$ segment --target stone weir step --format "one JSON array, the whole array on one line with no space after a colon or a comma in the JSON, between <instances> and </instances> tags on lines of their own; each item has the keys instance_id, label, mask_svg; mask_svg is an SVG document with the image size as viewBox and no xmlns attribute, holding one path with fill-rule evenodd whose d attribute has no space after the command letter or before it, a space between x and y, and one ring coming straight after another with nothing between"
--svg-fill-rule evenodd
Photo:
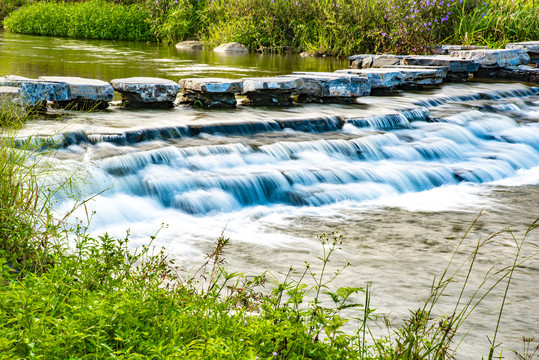
<instances>
[{"instance_id":1,"label":"stone weir step","mask_svg":"<svg viewBox=\"0 0 539 360\"><path fill-rule=\"evenodd\" d=\"M59 148L84 144L95 144L103 142L113 143L119 145L127 145L150 141L179 139L193 137L203 134L233 136L247 136L262 133L282 131L286 129L302 132L317 133L332 132L341 130L345 121L341 116L322 116L321 117L281 119L271 119L264 121L254 121L199 124L170 127L131 130L121 133L115 133L99 134L79 132L67 132L59 137L33 137L36 146L46 148Z\"/></svg>"},{"instance_id":2,"label":"stone weir step","mask_svg":"<svg viewBox=\"0 0 539 360\"><path fill-rule=\"evenodd\" d=\"M180 90L180 85L173 81L165 79L148 77L131 77L133 78L116 79L112 80L111 84L114 90L120 93L122 97L122 104L127 107L134 108L169 108L173 107L177 96Z\"/></svg>"},{"instance_id":3,"label":"stone weir step","mask_svg":"<svg viewBox=\"0 0 539 360\"><path fill-rule=\"evenodd\" d=\"M296 101L301 102L330 103L343 103L348 104L353 102L355 98L370 95L371 91L371 82L365 77L354 74L342 74L326 72L293 72L293 75L284 75L281 77L294 78L300 78L303 82L303 87L296 90Z\"/></svg>"}]
</instances>

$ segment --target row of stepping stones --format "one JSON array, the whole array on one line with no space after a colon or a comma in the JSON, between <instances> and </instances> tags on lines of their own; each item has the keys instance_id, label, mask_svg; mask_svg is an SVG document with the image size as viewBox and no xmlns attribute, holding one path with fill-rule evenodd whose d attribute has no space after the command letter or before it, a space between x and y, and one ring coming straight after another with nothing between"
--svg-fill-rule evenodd
<instances>
[{"instance_id":1,"label":"row of stepping stones","mask_svg":"<svg viewBox=\"0 0 539 360\"><path fill-rule=\"evenodd\" d=\"M437 85L444 81L465 81L472 73L476 77L501 77L530 82L539 82L539 68L526 65L539 59L539 42L509 44L507 49L450 49L448 55L422 56L408 55L357 55L350 57L350 69L339 70L333 73L325 72L300 72L274 77L240 79L204 78L183 79L178 83L170 80L155 78L138 78L116 79L109 83L99 80L68 77L41 77L37 80L14 76L0 77L0 98L10 99L31 107L45 109L48 100L60 106L75 109L103 109L108 107L115 91L120 92L124 106L135 108L172 108L181 89L180 104L211 108L236 106L236 95L244 95L243 105L270 106L282 106L291 105L293 101L325 103L352 103L357 97L404 88L422 87L428 85Z\"/></svg>"}]
</instances>

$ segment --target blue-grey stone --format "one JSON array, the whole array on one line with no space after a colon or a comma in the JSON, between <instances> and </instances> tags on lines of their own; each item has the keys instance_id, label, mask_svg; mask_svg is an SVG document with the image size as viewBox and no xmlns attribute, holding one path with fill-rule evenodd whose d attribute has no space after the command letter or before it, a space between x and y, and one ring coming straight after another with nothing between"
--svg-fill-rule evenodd
<instances>
[{"instance_id":1,"label":"blue-grey stone","mask_svg":"<svg viewBox=\"0 0 539 360\"><path fill-rule=\"evenodd\" d=\"M189 78L187 79L181 79L179 82L180 88L181 86L183 92L188 91L195 91L205 93L243 93L243 81L241 80L230 79L220 78Z\"/></svg>"},{"instance_id":2,"label":"blue-grey stone","mask_svg":"<svg viewBox=\"0 0 539 360\"><path fill-rule=\"evenodd\" d=\"M111 85L104 81L93 79L89 79L77 77L47 76L43 76L38 79L50 82L66 83L69 88L69 96L68 100L86 100L103 101L105 102L112 101L113 97L113 89Z\"/></svg>"},{"instance_id":3,"label":"blue-grey stone","mask_svg":"<svg viewBox=\"0 0 539 360\"><path fill-rule=\"evenodd\" d=\"M0 78L0 85L4 86L15 87L20 89L17 99L22 105L35 106L40 105L47 101L64 101L69 99L69 90L68 85L64 83L36 80L18 76L10 76L12 75Z\"/></svg>"},{"instance_id":4,"label":"blue-grey stone","mask_svg":"<svg viewBox=\"0 0 539 360\"><path fill-rule=\"evenodd\" d=\"M508 66L515 66L528 64L530 62L530 58L526 51L522 49L489 49L485 50L475 50L455 51L450 54L451 57L454 57L476 61L482 69L496 68L500 68Z\"/></svg>"},{"instance_id":5,"label":"blue-grey stone","mask_svg":"<svg viewBox=\"0 0 539 360\"><path fill-rule=\"evenodd\" d=\"M122 94L123 105L135 107L147 107L158 106L162 104L166 104L172 106L180 90L180 85L173 81L159 78L141 77L132 77L134 78L115 79L110 82L114 90Z\"/></svg>"},{"instance_id":6,"label":"blue-grey stone","mask_svg":"<svg viewBox=\"0 0 539 360\"><path fill-rule=\"evenodd\" d=\"M367 78L352 74L343 74L319 72L294 72L293 75L287 75L283 77L296 77L302 79L304 85L294 93L302 96L303 95L307 98L353 98L370 95L371 89L371 83Z\"/></svg>"}]
</instances>

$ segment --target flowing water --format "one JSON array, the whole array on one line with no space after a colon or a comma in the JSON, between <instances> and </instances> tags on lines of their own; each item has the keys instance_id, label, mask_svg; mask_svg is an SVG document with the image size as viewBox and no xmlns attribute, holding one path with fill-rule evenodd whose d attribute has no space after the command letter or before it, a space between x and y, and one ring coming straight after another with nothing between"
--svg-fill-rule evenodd
<instances>
[{"instance_id":1,"label":"flowing water","mask_svg":"<svg viewBox=\"0 0 539 360\"><path fill-rule=\"evenodd\" d=\"M522 239L528 227L539 215L539 89L525 84L472 82L464 84L449 84L426 90L360 98L355 105L299 105L284 109L238 107L234 110L203 111L179 107L169 110L125 110L115 107L105 111L42 120L29 124L23 133L57 138L54 166L73 175L80 199L98 194L74 214L84 220L92 213L91 231L121 236L130 228L132 247L143 245L160 229L154 244L163 246L187 270L196 269L223 230L232 243L225 253L229 269L255 275L267 269L278 276L292 266L299 271L306 261L316 268L321 249L316 234L338 231L345 237L342 247L330 264L332 272L346 260L352 264L330 286L364 286L372 280L372 305L398 325L428 294L433 277L441 274L463 236L481 209L483 213L456 253L457 264L471 253L479 240L507 226L517 240ZM157 76L177 80L183 77L208 76L237 77L282 74L297 70L330 71L346 67L346 61L273 56L220 57L209 52L183 53L154 45L53 39L0 33L0 75L13 74L34 77L42 75L75 75L109 80L129 76ZM498 349L522 349L522 336L539 338L539 260L531 259L516 272L501 323ZM475 359L487 354L504 288L494 289L464 328L473 328L460 346L456 357ZM478 255L468 296L488 272L493 272L511 264L517 247L507 232L488 241ZM532 231L523 250L523 257L536 253L539 235ZM441 298L436 314L449 313L455 305L455 295ZM66 212L74 202L59 198L58 213ZM507 350L502 353L508 359L515 356ZM372 325L376 334L388 333ZM449 293L458 294L458 284Z\"/></svg>"}]
</instances>

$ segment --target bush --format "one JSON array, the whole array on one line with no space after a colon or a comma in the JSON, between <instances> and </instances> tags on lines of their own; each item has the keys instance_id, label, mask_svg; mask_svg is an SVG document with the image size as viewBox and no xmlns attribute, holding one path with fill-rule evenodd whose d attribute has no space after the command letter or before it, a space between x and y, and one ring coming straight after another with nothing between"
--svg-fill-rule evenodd
<instances>
[{"instance_id":1,"label":"bush","mask_svg":"<svg viewBox=\"0 0 539 360\"><path fill-rule=\"evenodd\" d=\"M14 12L4 21L4 25L8 30L19 33L80 38L104 39L113 40L129 40L146 41L154 39L151 33L150 27L146 20L149 16L148 12L144 10L138 5L127 5L129 6L111 4L101 0L93 0L87 2L70 4L66 3L52 3L46 2L33 4L25 6Z\"/></svg>"}]
</instances>

